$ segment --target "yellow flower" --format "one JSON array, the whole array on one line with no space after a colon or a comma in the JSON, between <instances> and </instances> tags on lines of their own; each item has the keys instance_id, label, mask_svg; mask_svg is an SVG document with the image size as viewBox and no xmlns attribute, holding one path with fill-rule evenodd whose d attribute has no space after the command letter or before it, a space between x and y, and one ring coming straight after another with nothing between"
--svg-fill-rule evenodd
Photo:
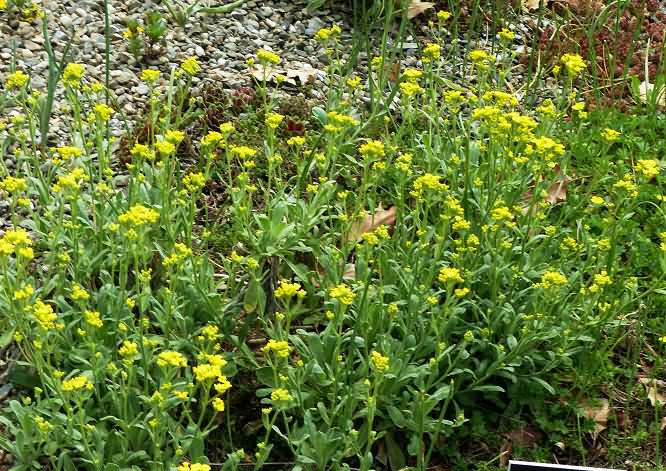
<instances>
[{"instance_id":1,"label":"yellow flower","mask_svg":"<svg viewBox=\"0 0 666 471\"><path fill-rule=\"evenodd\" d=\"M279 286L274 293L275 297L279 299L284 298L288 299L292 297L297 296L300 298L304 298L306 296L306 292L302 288L300 284L296 282L291 283L285 280L281 280Z\"/></svg>"},{"instance_id":2,"label":"yellow flower","mask_svg":"<svg viewBox=\"0 0 666 471\"><path fill-rule=\"evenodd\" d=\"M108 121L113 114L116 113L114 109L104 104L100 103L95 105L94 110L96 116L100 118L100 120L104 121Z\"/></svg>"},{"instance_id":3,"label":"yellow flower","mask_svg":"<svg viewBox=\"0 0 666 471\"><path fill-rule=\"evenodd\" d=\"M278 128L281 122L283 121L284 117L283 115L276 113L268 113L265 119L265 123L269 128L274 130Z\"/></svg>"},{"instance_id":4,"label":"yellow flower","mask_svg":"<svg viewBox=\"0 0 666 471\"><path fill-rule=\"evenodd\" d=\"M469 55L472 62L477 65L480 65L486 62L489 58L489 57L488 53L483 50L479 49L478 49L471 51Z\"/></svg>"},{"instance_id":5,"label":"yellow flower","mask_svg":"<svg viewBox=\"0 0 666 471\"><path fill-rule=\"evenodd\" d=\"M279 63L281 59L279 55L278 55L273 52L262 49L259 49L256 54L258 59L260 63L265 65L270 63L271 64L275 64Z\"/></svg>"},{"instance_id":6,"label":"yellow flower","mask_svg":"<svg viewBox=\"0 0 666 471\"><path fill-rule=\"evenodd\" d=\"M422 88L416 83L412 82L402 82L399 86L403 95L407 97L413 96L421 92Z\"/></svg>"},{"instance_id":7,"label":"yellow flower","mask_svg":"<svg viewBox=\"0 0 666 471\"><path fill-rule=\"evenodd\" d=\"M181 69L186 72L190 76L194 76L200 71L201 67L198 63L196 57L190 55L181 65Z\"/></svg>"},{"instance_id":8,"label":"yellow flower","mask_svg":"<svg viewBox=\"0 0 666 471\"><path fill-rule=\"evenodd\" d=\"M509 43L515 38L515 33L514 33L506 28L503 28L498 34L499 38L503 41Z\"/></svg>"},{"instance_id":9,"label":"yellow flower","mask_svg":"<svg viewBox=\"0 0 666 471\"><path fill-rule=\"evenodd\" d=\"M212 401L213 409L217 412L223 412L225 409L225 405L224 401L220 398L214 398Z\"/></svg>"},{"instance_id":10,"label":"yellow flower","mask_svg":"<svg viewBox=\"0 0 666 471\"><path fill-rule=\"evenodd\" d=\"M217 381L214 386L214 388L218 394L223 394L232 387L231 383L228 380L226 376L222 375L217 377Z\"/></svg>"},{"instance_id":11,"label":"yellow flower","mask_svg":"<svg viewBox=\"0 0 666 471\"><path fill-rule=\"evenodd\" d=\"M71 392L78 391L83 389L92 390L93 386L85 375L78 375L67 380L63 381L62 386L63 391L67 392Z\"/></svg>"},{"instance_id":12,"label":"yellow flower","mask_svg":"<svg viewBox=\"0 0 666 471\"><path fill-rule=\"evenodd\" d=\"M443 10L439 10L441 11L438 11L436 16L440 22L445 22L449 20L451 18L452 14L450 12Z\"/></svg>"},{"instance_id":13,"label":"yellow flower","mask_svg":"<svg viewBox=\"0 0 666 471\"><path fill-rule=\"evenodd\" d=\"M424 191L428 190L439 191L444 191L448 190L448 186L440 181L440 176L435 175L428 173L426 173L415 180L412 185L413 190L410 194L415 197L420 197Z\"/></svg>"},{"instance_id":14,"label":"yellow flower","mask_svg":"<svg viewBox=\"0 0 666 471\"><path fill-rule=\"evenodd\" d=\"M238 157L243 160L251 158L257 154L256 150L246 146L234 146L230 148L231 154Z\"/></svg>"},{"instance_id":15,"label":"yellow flower","mask_svg":"<svg viewBox=\"0 0 666 471\"><path fill-rule=\"evenodd\" d=\"M288 402L294 399L292 395L291 395L287 389L281 388L277 388L272 391L271 396L271 401L276 402Z\"/></svg>"},{"instance_id":16,"label":"yellow flower","mask_svg":"<svg viewBox=\"0 0 666 471\"><path fill-rule=\"evenodd\" d=\"M542 288L547 289L561 287L567 284L568 280L564 275L559 272L555 271L547 271L542 274L540 282L533 285L538 288Z\"/></svg>"},{"instance_id":17,"label":"yellow flower","mask_svg":"<svg viewBox=\"0 0 666 471\"><path fill-rule=\"evenodd\" d=\"M609 128L604 128L606 129L602 130L601 134L604 139L605 140L610 143L614 142L618 140L621 134L620 132Z\"/></svg>"},{"instance_id":18,"label":"yellow flower","mask_svg":"<svg viewBox=\"0 0 666 471\"><path fill-rule=\"evenodd\" d=\"M202 189L206 185L206 180L203 174L199 172L194 172L186 175L183 179L183 184L189 193L193 193Z\"/></svg>"},{"instance_id":19,"label":"yellow flower","mask_svg":"<svg viewBox=\"0 0 666 471\"><path fill-rule=\"evenodd\" d=\"M302 147L305 143L305 138L301 136L293 136L287 140L287 144L291 146L298 147Z\"/></svg>"},{"instance_id":20,"label":"yellow flower","mask_svg":"<svg viewBox=\"0 0 666 471\"><path fill-rule=\"evenodd\" d=\"M172 142L166 141L159 141L155 143L155 147L161 156L168 156L176 152L176 146ZM151 160L153 159L148 159Z\"/></svg>"},{"instance_id":21,"label":"yellow flower","mask_svg":"<svg viewBox=\"0 0 666 471\"><path fill-rule=\"evenodd\" d=\"M27 190L27 184L25 178L18 178L11 176L6 176L0 183L0 187L9 193L18 193Z\"/></svg>"},{"instance_id":22,"label":"yellow flower","mask_svg":"<svg viewBox=\"0 0 666 471\"><path fill-rule=\"evenodd\" d=\"M124 340L122 344L118 350L119 356L126 358L131 357L137 354L138 350L138 345L134 342L128 340Z\"/></svg>"},{"instance_id":23,"label":"yellow flower","mask_svg":"<svg viewBox=\"0 0 666 471\"><path fill-rule=\"evenodd\" d=\"M560 60L566 69L569 74L574 77L580 73L587 66L583 59L580 55L576 54L569 54L567 53L562 56Z\"/></svg>"},{"instance_id":24,"label":"yellow flower","mask_svg":"<svg viewBox=\"0 0 666 471\"><path fill-rule=\"evenodd\" d=\"M169 130L165 132L165 140L175 145L176 146L184 139L185 135L183 131L175 130Z\"/></svg>"},{"instance_id":25,"label":"yellow flower","mask_svg":"<svg viewBox=\"0 0 666 471\"><path fill-rule=\"evenodd\" d=\"M210 324L209 324L202 329L202 335L208 339L213 340L217 339L217 338L219 334L219 330L218 326Z\"/></svg>"},{"instance_id":26,"label":"yellow flower","mask_svg":"<svg viewBox=\"0 0 666 471\"><path fill-rule=\"evenodd\" d=\"M72 286L71 291L72 289L71 294L70 296L73 301L84 301L89 299L90 297L89 293L82 288L79 284L74 283Z\"/></svg>"},{"instance_id":27,"label":"yellow flower","mask_svg":"<svg viewBox=\"0 0 666 471\"><path fill-rule=\"evenodd\" d=\"M385 156L385 149L384 145L381 141L375 140L371 140L362 144L359 148L359 153L365 158L370 158L372 157L377 158Z\"/></svg>"},{"instance_id":28,"label":"yellow flower","mask_svg":"<svg viewBox=\"0 0 666 471\"><path fill-rule=\"evenodd\" d=\"M643 159L637 161L633 168L636 172L641 174L649 180L653 179L655 177L660 174L660 170L659 161L652 159Z\"/></svg>"},{"instance_id":29,"label":"yellow flower","mask_svg":"<svg viewBox=\"0 0 666 471\"><path fill-rule=\"evenodd\" d=\"M424 48L422 58L423 63L430 63L440 58L441 54L441 49L440 45L432 43L428 43Z\"/></svg>"},{"instance_id":30,"label":"yellow flower","mask_svg":"<svg viewBox=\"0 0 666 471\"><path fill-rule=\"evenodd\" d=\"M439 272L438 276L438 280L442 283L462 283L464 280L459 269L451 267L442 267Z\"/></svg>"},{"instance_id":31,"label":"yellow flower","mask_svg":"<svg viewBox=\"0 0 666 471\"><path fill-rule=\"evenodd\" d=\"M16 88L16 89L20 89L24 87L28 81L30 77L22 71L18 70L8 76L5 84L5 88L9 90Z\"/></svg>"},{"instance_id":32,"label":"yellow flower","mask_svg":"<svg viewBox=\"0 0 666 471\"><path fill-rule=\"evenodd\" d=\"M152 209L139 204L133 206L127 211L121 214L118 218L119 223L139 227L148 224L155 224L159 219L159 213Z\"/></svg>"},{"instance_id":33,"label":"yellow flower","mask_svg":"<svg viewBox=\"0 0 666 471\"><path fill-rule=\"evenodd\" d=\"M351 305L355 299L356 295L346 284L342 283L337 286L329 290L329 294L331 298L336 299L343 305Z\"/></svg>"},{"instance_id":34,"label":"yellow flower","mask_svg":"<svg viewBox=\"0 0 666 471\"><path fill-rule=\"evenodd\" d=\"M172 367L187 367L187 362L185 358L181 353L174 351L162 351L158 356L157 364L161 367L171 366Z\"/></svg>"},{"instance_id":35,"label":"yellow flower","mask_svg":"<svg viewBox=\"0 0 666 471\"><path fill-rule=\"evenodd\" d=\"M373 367L375 369L379 372L382 373L386 372L390 366L390 362L388 357L383 355L378 352L373 350L371 353L371 357L370 360Z\"/></svg>"},{"instance_id":36,"label":"yellow flower","mask_svg":"<svg viewBox=\"0 0 666 471\"><path fill-rule=\"evenodd\" d=\"M289 355L291 348L287 341L278 341L270 339L266 345L262 349L263 353L274 352L278 358L287 359Z\"/></svg>"},{"instance_id":37,"label":"yellow flower","mask_svg":"<svg viewBox=\"0 0 666 471\"><path fill-rule=\"evenodd\" d=\"M201 143L201 147L213 147L218 145L223 140L224 136L220 132L214 131L210 131L202 138Z\"/></svg>"},{"instance_id":38,"label":"yellow flower","mask_svg":"<svg viewBox=\"0 0 666 471\"><path fill-rule=\"evenodd\" d=\"M26 299L30 297L34 293L34 289L32 285L29 284L24 287L15 291L14 295L14 299L18 301L21 301Z\"/></svg>"},{"instance_id":39,"label":"yellow flower","mask_svg":"<svg viewBox=\"0 0 666 471\"><path fill-rule=\"evenodd\" d=\"M84 318L87 324L95 328L100 328L103 326L103 322L101 318L101 314L97 311L86 310L84 313Z\"/></svg>"},{"instance_id":40,"label":"yellow flower","mask_svg":"<svg viewBox=\"0 0 666 471\"><path fill-rule=\"evenodd\" d=\"M160 71L158 70L150 69L147 69L143 70L140 77L142 81L149 83L153 83L158 80L158 79L160 75Z\"/></svg>"},{"instance_id":41,"label":"yellow flower","mask_svg":"<svg viewBox=\"0 0 666 471\"><path fill-rule=\"evenodd\" d=\"M39 298L35 303L33 307L33 314L37 323L42 329L47 330L52 329L56 327L55 321L57 320L57 316L53 310L52 305L43 303Z\"/></svg>"},{"instance_id":42,"label":"yellow flower","mask_svg":"<svg viewBox=\"0 0 666 471\"><path fill-rule=\"evenodd\" d=\"M85 70L85 66L81 64L69 63L65 68L63 72L63 83L67 86L75 88L79 88L82 77Z\"/></svg>"}]
</instances>

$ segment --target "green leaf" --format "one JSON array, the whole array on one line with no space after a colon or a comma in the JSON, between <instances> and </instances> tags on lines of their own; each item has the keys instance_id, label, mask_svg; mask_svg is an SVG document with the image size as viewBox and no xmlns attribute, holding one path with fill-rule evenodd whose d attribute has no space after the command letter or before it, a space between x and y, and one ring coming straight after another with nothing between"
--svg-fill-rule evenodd
<instances>
[{"instance_id":1,"label":"green leaf","mask_svg":"<svg viewBox=\"0 0 666 471\"><path fill-rule=\"evenodd\" d=\"M531 378L531 380L540 385L550 393L550 394L555 395L555 390L552 386L542 379L537 377L535 377Z\"/></svg>"},{"instance_id":2,"label":"green leaf","mask_svg":"<svg viewBox=\"0 0 666 471\"><path fill-rule=\"evenodd\" d=\"M11 343L12 341L15 329L14 327L8 329L1 335L0 336L0 349L5 347Z\"/></svg>"},{"instance_id":3,"label":"green leaf","mask_svg":"<svg viewBox=\"0 0 666 471\"><path fill-rule=\"evenodd\" d=\"M501 387L496 385L480 385L482 386L477 386L473 388L473 391L486 392L499 392L501 393L506 391Z\"/></svg>"}]
</instances>

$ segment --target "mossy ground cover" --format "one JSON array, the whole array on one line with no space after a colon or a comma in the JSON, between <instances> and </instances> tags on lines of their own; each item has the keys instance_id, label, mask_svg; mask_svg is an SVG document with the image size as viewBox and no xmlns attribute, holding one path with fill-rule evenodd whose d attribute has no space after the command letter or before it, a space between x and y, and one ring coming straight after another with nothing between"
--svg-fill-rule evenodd
<instances>
[{"instance_id":1,"label":"mossy ground cover","mask_svg":"<svg viewBox=\"0 0 666 471\"><path fill-rule=\"evenodd\" d=\"M339 29L333 24L316 34L329 59L326 99L315 103L286 96L285 78L271 73L282 61L275 52L258 50L247 66L261 72L252 87L228 93L211 86L198 98L191 93L193 78L204 73L193 56L168 73L148 67L141 76L150 94L145 114L119 140L109 136L109 120L119 114L104 85L87 78L85 64L52 63L53 85L65 89L69 141L46 147L38 138L48 122L48 97L32 90L28 74L18 69L4 80L1 103L15 111L0 120L1 188L9 203L10 228L0 236L2 340L20 351L11 379L19 393L2 412L0 446L13 455L15 469L105 470L306 469L502 469L508 457L643 469L661 469L663 457L666 323L663 312L666 230L663 164L665 120L658 93L640 95L627 77L623 109L633 100L630 114L593 99L605 88L594 62L571 49L526 70L526 83L511 81L520 58L512 29L498 27L492 43L455 47L459 22L470 31L469 13L451 8L432 12L416 67L400 67L400 50L385 50L354 68L337 60ZM659 91L660 75L647 75L646 79ZM167 74L167 89L155 86Z\"/></svg>"}]
</instances>

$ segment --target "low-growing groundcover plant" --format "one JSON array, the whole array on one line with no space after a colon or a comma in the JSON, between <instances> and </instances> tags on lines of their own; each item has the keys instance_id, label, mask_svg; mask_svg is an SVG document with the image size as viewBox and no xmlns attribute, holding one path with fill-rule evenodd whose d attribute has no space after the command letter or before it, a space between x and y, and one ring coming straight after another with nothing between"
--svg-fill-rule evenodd
<instances>
[{"instance_id":1,"label":"low-growing groundcover plant","mask_svg":"<svg viewBox=\"0 0 666 471\"><path fill-rule=\"evenodd\" d=\"M666 243L661 170L656 148L646 148L618 128L594 123L578 90L587 65L576 53L563 54L553 74L561 86L552 98L527 109L505 83L512 33L506 29L498 36L505 53L499 58L480 48L470 51L467 72L475 81L454 89L441 80L447 66L439 39L422 47L420 67L401 70L396 80L386 80L382 56L371 59L369 76L331 77L331 94L325 106L313 108L315 125L303 135L289 134L285 117L276 112L278 99L265 80L257 84L262 103L255 115L262 124L262 142L244 142L241 119L206 130L195 144L197 163L186 167L180 159L195 136L191 124L201 113L197 99L190 97L191 79L201 71L195 58L187 58L169 77L166 93L155 88L161 72L147 68L140 77L150 87L147 134L130 147L127 165L120 169L107 128L117 110L105 101L107 89L86 77L84 64L68 64L61 75L69 109L70 140L42 152L37 144L39 92L30 89L30 76L18 69L5 80L3 95L20 109L0 123L2 162L10 156L17 162L12 170L2 164L1 188L10 202L12 227L0 236L2 330L22 351L14 381L25 389L0 418L6 433L0 444L16 458L16 469L100 470L143 469L208 470L212 455L224 459L227 470L244 462L257 471L270 461L287 460L295 470L425 468L454 454L478 409L501 408L513 400L528 407L556 392L561 375L594 365L595 353L611 350L637 318L658 354L664 315L659 311ZM358 105L360 89L371 89L377 101L399 96L399 105L370 113ZM224 208L209 209L201 199L213 181L228 192ZM264 68L266 78L281 58L261 49L247 64ZM334 57L339 28L322 29L316 36ZM442 13L437 28L443 32L448 16ZM659 408L651 428L658 434ZM657 362L652 377L663 375Z\"/></svg>"}]
</instances>

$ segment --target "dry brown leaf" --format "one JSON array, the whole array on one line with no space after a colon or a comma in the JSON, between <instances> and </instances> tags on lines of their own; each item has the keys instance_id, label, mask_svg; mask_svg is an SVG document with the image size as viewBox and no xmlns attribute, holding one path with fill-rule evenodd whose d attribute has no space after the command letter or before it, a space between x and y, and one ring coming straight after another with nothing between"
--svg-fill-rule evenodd
<instances>
[{"instance_id":1,"label":"dry brown leaf","mask_svg":"<svg viewBox=\"0 0 666 471\"><path fill-rule=\"evenodd\" d=\"M358 222L353 225L347 238L348 241L352 240L356 241L360 239L363 234L369 232L373 231L382 225L393 226L396 220L396 213L397 209L394 205L385 211L381 206L372 214L366 214L362 221Z\"/></svg>"},{"instance_id":2,"label":"dry brown leaf","mask_svg":"<svg viewBox=\"0 0 666 471\"><path fill-rule=\"evenodd\" d=\"M540 0L524 0L523 3L523 9L528 10L535 10L539 8L540 4ZM543 0L544 7L545 6L547 5L549 0Z\"/></svg>"},{"instance_id":3,"label":"dry brown leaf","mask_svg":"<svg viewBox=\"0 0 666 471\"><path fill-rule=\"evenodd\" d=\"M430 2L425 2L418 0L412 0L408 6L407 15L409 19L411 19L417 16L434 7L434 3Z\"/></svg>"},{"instance_id":4,"label":"dry brown leaf","mask_svg":"<svg viewBox=\"0 0 666 471\"><path fill-rule=\"evenodd\" d=\"M508 466L511 455L513 450L513 446L511 440L505 440L500 450L499 461L499 466L503 468Z\"/></svg>"},{"instance_id":5,"label":"dry brown leaf","mask_svg":"<svg viewBox=\"0 0 666 471\"><path fill-rule=\"evenodd\" d=\"M569 184L572 180L572 178L568 176L563 174L558 170L556 181L549 186L547 190L547 194L545 200L552 204L559 202L566 201L567 197L567 188Z\"/></svg>"},{"instance_id":6,"label":"dry brown leaf","mask_svg":"<svg viewBox=\"0 0 666 471\"><path fill-rule=\"evenodd\" d=\"M600 432L606 429L610 408L609 401L604 398L591 401L586 401L583 405L584 414L587 419L594 421L595 425L592 435L595 441Z\"/></svg>"},{"instance_id":7,"label":"dry brown leaf","mask_svg":"<svg viewBox=\"0 0 666 471\"><path fill-rule=\"evenodd\" d=\"M660 406L666 405L666 396L661 392L666 390L666 381L658 380L650 378L642 377L638 381L645 386L647 393L648 398L652 406L656 408L657 404L662 405Z\"/></svg>"}]
</instances>

